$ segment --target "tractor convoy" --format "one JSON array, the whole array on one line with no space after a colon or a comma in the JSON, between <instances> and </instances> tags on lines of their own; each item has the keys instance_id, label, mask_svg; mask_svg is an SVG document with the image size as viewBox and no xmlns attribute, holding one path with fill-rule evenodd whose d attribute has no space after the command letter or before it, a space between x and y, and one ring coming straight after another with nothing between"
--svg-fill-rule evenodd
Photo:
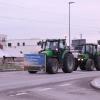
<instances>
[{"instance_id":1,"label":"tractor convoy","mask_svg":"<svg viewBox=\"0 0 100 100\"><path fill-rule=\"evenodd\" d=\"M46 73L51 74L56 74L60 68L61 68L64 73L70 73L77 70L78 68L82 69L80 70L93 71L95 67L99 72L100 68L100 52L98 50L98 46L95 44L86 44L80 45L82 49L79 52L76 58L73 53L73 51L72 53L69 47L68 47L66 43L66 39L48 39L44 41L40 41L37 43L40 47L41 45L41 50L37 53L39 54L27 54L25 55L25 59L27 62L27 68L29 73L37 73L39 71L44 70Z\"/></svg>"}]
</instances>

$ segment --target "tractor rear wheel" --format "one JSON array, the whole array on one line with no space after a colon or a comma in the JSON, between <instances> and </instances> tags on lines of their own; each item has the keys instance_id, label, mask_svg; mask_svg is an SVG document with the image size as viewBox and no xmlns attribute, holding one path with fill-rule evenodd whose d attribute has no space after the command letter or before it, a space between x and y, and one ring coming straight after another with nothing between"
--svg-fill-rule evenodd
<instances>
[{"instance_id":1,"label":"tractor rear wheel","mask_svg":"<svg viewBox=\"0 0 100 100\"><path fill-rule=\"evenodd\" d=\"M85 67L87 71L93 71L95 67L94 60L92 59L88 59L86 63Z\"/></svg>"},{"instance_id":2,"label":"tractor rear wheel","mask_svg":"<svg viewBox=\"0 0 100 100\"><path fill-rule=\"evenodd\" d=\"M97 71L100 71L100 56L98 56L97 55L96 60L95 66Z\"/></svg>"},{"instance_id":3,"label":"tractor rear wheel","mask_svg":"<svg viewBox=\"0 0 100 100\"><path fill-rule=\"evenodd\" d=\"M69 53L66 53L64 56L63 65L62 69L64 73L71 73L74 69L75 64L75 60L73 54Z\"/></svg>"},{"instance_id":4,"label":"tractor rear wheel","mask_svg":"<svg viewBox=\"0 0 100 100\"><path fill-rule=\"evenodd\" d=\"M57 59L53 58L48 58L47 61L46 72L49 74L56 74L58 71L59 65Z\"/></svg>"}]
</instances>

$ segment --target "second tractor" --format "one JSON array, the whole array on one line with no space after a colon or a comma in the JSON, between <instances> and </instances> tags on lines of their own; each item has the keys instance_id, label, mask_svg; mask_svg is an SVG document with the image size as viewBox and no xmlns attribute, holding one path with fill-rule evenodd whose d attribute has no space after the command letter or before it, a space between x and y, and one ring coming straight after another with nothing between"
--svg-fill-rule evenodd
<instances>
[{"instance_id":1,"label":"second tractor","mask_svg":"<svg viewBox=\"0 0 100 100\"><path fill-rule=\"evenodd\" d=\"M76 68L77 67L79 66L81 70L93 71L95 67L96 69L96 70L100 71L100 52L98 46L98 45L90 43L86 44L81 45L82 49L79 55L78 56L76 63L77 63L76 66L77 64Z\"/></svg>"}]
</instances>

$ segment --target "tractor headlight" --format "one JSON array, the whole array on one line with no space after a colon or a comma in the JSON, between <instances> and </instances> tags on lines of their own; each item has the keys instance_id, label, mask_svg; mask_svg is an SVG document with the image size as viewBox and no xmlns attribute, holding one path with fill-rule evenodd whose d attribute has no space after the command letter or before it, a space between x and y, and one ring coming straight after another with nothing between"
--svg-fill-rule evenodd
<instances>
[{"instance_id":1,"label":"tractor headlight","mask_svg":"<svg viewBox=\"0 0 100 100\"><path fill-rule=\"evenodd\" d=\"M58 51L58 48L56 48L56 51Z\"/></svg>"},{"instance_id":2,"label":"tractor headlight","mask_svg":"<svg viewBox=\"0 0 100 100\"><path fill-rule=\"evenodd\" d=\"M83 61L83 59L80 60Z\"/></svg>"},{"instance_id":3,"label":"tractor headlight","mask_svg":"<svg viewBox=\"0 0 100 100\"><path fill-rule=\"evenodd\" d=\"M80 59L77 60L80 61Z\"/></svg>"},{"instance_id":4,"label":"tractor headlight","mask_svg":"<svg viewBox=\"0 0 100 100\"><path fill-rule=\"evenodd\" d=\"M78 61L83 61L85 59L78 59Z\"/></svg>"}]
</instances>

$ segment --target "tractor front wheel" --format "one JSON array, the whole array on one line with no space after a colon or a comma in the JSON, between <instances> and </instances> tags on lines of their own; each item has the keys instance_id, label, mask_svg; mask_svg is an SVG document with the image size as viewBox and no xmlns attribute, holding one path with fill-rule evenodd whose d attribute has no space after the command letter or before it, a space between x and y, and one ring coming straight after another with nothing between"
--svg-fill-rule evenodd
<instances>
[{"instance_id":1,"label":"tractor front wheel","mask_svg":"<svg viewBox=\"0 0 100 100\"><path fill-rule=\"evenodd\" d=\"M62 69L64 73L71 73L74 69L75 64L75 60L73 54L69 53L66 53L64 56L63 65Z\"/></svg>"},{"instance_id":2,"label":"tractor front wheel","mask_svg":"<svg viewBox=\"0 0 100 100\"><path fill-rule=\"evenodd\" d=\"M86 63L85 62L80 65L80 69L83 71L86 70L85 65Z\"/></svg>"},{"instance_id":3,"label":"tractor front wheel","mask_svg":"<svg viewBox=\"0 0 100 100\"><path fill-rule=\"evenodd\" d=\"M57 59L53 58L48 58L50 59L47 59L46 72L49 74L56 74L58 71L58 67L59 67Z\"/></svg>"},{"instance_id":4,"label":"tractor front wheel","mask_svg":"<svg viewBox=\"0 0 100 100\"><path fill-rule=\"evenodd\" d=\"M87 71L93 71L95 67L94 60L92 59L88 59L86 63L85 67Z\"/></svg>"}]
</instances>

